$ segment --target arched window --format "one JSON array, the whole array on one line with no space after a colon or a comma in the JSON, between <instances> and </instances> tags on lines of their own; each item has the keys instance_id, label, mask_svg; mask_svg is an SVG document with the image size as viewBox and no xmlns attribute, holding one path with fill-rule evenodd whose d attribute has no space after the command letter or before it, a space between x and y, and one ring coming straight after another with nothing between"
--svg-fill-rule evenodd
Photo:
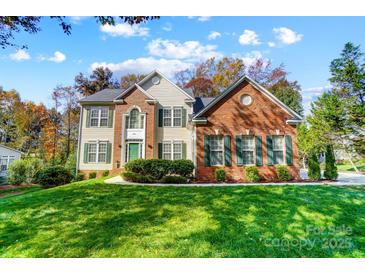
<instances>
[{"instance_id":1,"label":"arched window","mask_svg":"<svg viewBox=\"0 0 365 274\"><path fill-rule=\"evenodd\" d=\"M140 128L140 122L139 124L140 118L140 114L138 109L135 108L130 111L129 120L130 125L129 128L134 129L136 129Z\"/></svg>"}]
</instances>

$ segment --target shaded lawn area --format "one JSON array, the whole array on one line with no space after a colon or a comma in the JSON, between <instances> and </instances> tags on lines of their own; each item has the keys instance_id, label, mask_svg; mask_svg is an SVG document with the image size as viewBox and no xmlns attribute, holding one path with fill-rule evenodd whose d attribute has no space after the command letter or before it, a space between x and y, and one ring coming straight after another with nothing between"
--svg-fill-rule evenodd
<instances>
[{"instance_id":1,"label":"shaded lawn area","mask_svg":"<svg viewBox=\"0 0 365 274\"><path fill-rule=\"evenodd\" d=\"M359 187L305 186L199 187L170 187L106 185L100 179L76 183L61 187L0 199L0 257L365 257L365 188ZM335 231L329 232L328 226L349 227L351 232ZM298 239L314 242L313 246L298 246ZM308 226L327 229L324 233L311 231L307 233Z\"/></svg>"},{"instance_id":2,"label":"shaded lawn area","mask_svg":"<svg viewBox=\"0 0 365 274\"><path fill-rule=\"evenodd\" d=\"M337 165L338 170L341 171L355 171L351 164L343 164L341 165ZM359 171L364 172L365 172L365 163L361 163L363 164L355 164Z\"/></svg>"},{"instance_id":3,"label":"shaded lawn area","mask_svg":"<svg viewBox=\"0 0 365 274\"><path fill-rule=\"evenodd\" d=\"M20 187L15 187L3 189L0 188L0 198L8 197L9 196L22 194L30 192L37 191L43 189L39 186L18 186Z\"/></svg>"}]
</instances>

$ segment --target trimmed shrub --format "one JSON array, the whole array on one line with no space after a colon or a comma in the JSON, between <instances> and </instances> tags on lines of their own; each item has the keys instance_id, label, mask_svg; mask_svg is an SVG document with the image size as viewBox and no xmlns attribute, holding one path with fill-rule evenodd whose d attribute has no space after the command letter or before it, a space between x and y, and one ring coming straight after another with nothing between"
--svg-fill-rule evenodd
<instances>
[{"instance_id":1,"label":"trimmed shrub","mask_svg":"<svg viewBox=\"0 0 365 274\"><path fill-rule=\"evenodd\" d=\"M155 180L159 180L164 176L168 175L170 173L172 161L168 160L158 159L137 159L127 163L125 166L126 171L133 172L142 175L147 175L151 176L155 178Z\"/></svg>"},{"instance_id":2,"label":"trimmed shrub","mask_svg":"<svg viewBox=\"0 0 365 274\"><path fill-rule=\"evenodd\" d=\"M65 168L68 170L73 177L74 179L76 176L76 154L73 153L69 155L65 164Z\"/></svg>"},{"instance_id":3,"label":"trimmed shrub","mask_svg":"<svg viewBox=\"0 0 365 274\"><path fill-rule=\"evenodd\" d=\"M36 177L38 172L44 168L44 164L42 160L37 158L30 158L26 160L25 159L26 167L26 183L35 183L36 181Z\"/></svg>"},{"instance_id":4,"label":"trimmed shrub","mask_svg":"<svg viewBox=\"0 0 365 274\"><path fill-rule=\"evenodd\" d=\"M78 174L74 177L73 182L83 181L85 179L85 175L80 173Z\"/></svg>"},{"instance_id":5,"label":"trimmed shrub","mask_svg":"<svg viewBox=\"0 0 365 274\"><path fill-rule=\"evenodd\" d=\"M291 174L290 174L287 166L285 165L278 165L276 168L277 175L279 180L282 181L290 181L292 178Z\"/></svg>"},{"instance_id":6,"label":"trimmed shrub","mask_svg":"<svg viewBox=\"0 0 365 274\"><path fill-rule=\"evenodd\" d=\"M256 182L260 181L260 177L259 172L257 167L253 166L249 166L244 168L245 172L245 176L247 181L250 182Z\"/></svg>"},{"instance_id":7,"label":"trimmed shrub","mask_svg":"<svg viewBox=\"0 0 365 274\"><path fill-rule=\"evenodd\" d=\"M187 181L186 177L180 176L176 176L166 175L168 176L164 176L161 181L162 183L171 184L183 184L187 183Z\"/></svg>"},{"instance_id":8,"label":"trimmed shrub","mask_svg":"<svg viewBox=\"0 0 365 274\"><path fill-rule=\"evenodd\" d=\"M109 176L109 170L104 170L102 174L103 177Z\"/></svg>"},{"instance_id":9,"label":"trimmed shrub","mask_svg":"<svg viewBox=\"0 0 365 274\"><path fill-rule=\"evenodd\" d=\"M8 178L7 178L9 183L14 185L18 185L26 182L27 165L25 160L14 160L10 165L8 171Z\"/></svg>"},{"instance_id":10,"label":"trimmed shrub","mask_svg":"<svg viewBox=\"0 0 365 274\"><path fill-rule=\"evenodd\" d=\"M191 160L187 160L181 159L183 160L175 160L171 162L170 172L173 174L175 174L179 175L183 177L192 177L192 176L194 169L194 165L192 161Z\"/></svg>"},{"instance_id":11,"label":"trimmed shrub","mask_svg":"<svg viewBox=\"0 0 365 274\"><path fill-rule=\"evenodd\" d=\"M333 148L331 145L327 145L326 147L325 162L325 166L324 177L327 179L334 180L332 179L337 179L338 175L337 168L335 163L335 159L334 155Z\"/></svg>"},{"instance_id":12,"label":"trimmed shrub","mask_svg":"<svg viewBox=\"0 0 365 274\"><path fill-rule=\"evenodd\" d=\"M97 174L95 173L97 172L90 172L88 176L88 179L95 179Z\"/></svg>"},{"instance_id":13,"label":"trimmed shrub","mask_svg":"<svg viewBox=\"0 0 365 274\"><path fill-rule=\"evenodd\" d=\"M71 182L72 176L68 170L61 166L48 166L43 169L37 173L36 179L38 183L44 187L52 187L67 184Z\"/></svg>"},{"instance_id":14,"label":"trimmed shrub","mask_svg":"<svg viewBox=\"0 0 365 274\"><path fill-rule=\"evenodd\" d=\"M124 172L121 175L126 181L138 183L153 183L155 182L155 178L149 175L142 175L134 172L128 171Z\"/></svg>"},{"instance_id":15,"label":"trimmed shrub","mask_svg":"<svg viewBox=\"0 0 365 274\"><path fill-rule=\"evenodd\" d=\"M220 168L218 170L217 168L214 172L215 178L218 182L224 182L226 179L226 173L224 169Z\"/></svg>"},{"instance_id":16,"label":"trimmed shrub","mask_svg":"<svg viewBox=\"0 0 365 274\"><path fill-rule=\"evenodd\" d=\"M311 152L309 156L308 173L308 177L312 180L318 180L321 178L321 174L320 167L317 155L313 152Z\"/></svg>"}]
</instances>

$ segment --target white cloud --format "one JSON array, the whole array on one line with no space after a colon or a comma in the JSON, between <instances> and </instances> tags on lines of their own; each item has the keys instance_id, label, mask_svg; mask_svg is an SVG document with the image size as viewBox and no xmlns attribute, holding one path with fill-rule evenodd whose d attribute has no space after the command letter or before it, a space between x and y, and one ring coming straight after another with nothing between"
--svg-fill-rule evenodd
<instances>
[{"instance_id":1,"label":"white cloud","mask_svg":"<svg viewBox=\"0 0 365 274\"><path fill-rule=\"evenodd\" d=\"M9 58L12 60L16 61L20 61L29 60L31 58L28 52L22 49L17 50L15 53L9 55Z\"/></svg>"},{"instance_id":2,"label":"white cloud","mask_svg":"<svg viewBox=\"0 0 365 274\"><path fill-rule=\"evenodd\" d=\"M247 67L248 66L249 66L255 62L256 62L257 59L263 58L263 56L261 52L259 51L252 51L245 54L233 54L232 57L241 59ZM267 61L269 60L265 60L263 61Z\"/></svg>"},{"instance_id":3,"label":"white cloud","mask_svg":"<svg viewBox=\"0 0 365 274\"><path fill-rule=\"evenodd\" d=\"M258 36L255 32L251 30L245 29L242 35L240 35L239 39L239 43L242 45L259 45L260 43Z\"/></svg>"},{"instance_id":4,"label":"white cloud","mask_svg":"<svg viewBox=\"0 0 365 274\"><path fill-rule=\"evenodd\" d=\"M221 33L220 33L216 31L211 31L209 35L208 36L208 40L214 40L220 37L221 37Z\"/></svg>"},{"instance_id":5,"label":"white cloud","mask_svg":"<svg viewBox=\"0 0 365 274\"><path fill-rule=\"evenodd\" d=\"M170 23L166 23L162 28L164 31L168 32L172 30L172 25Z\"/></svg>"},{"instance_id":6,"label":"white cloud","mask_svg":"<svg viewBox=\"0 0 365 274\"><path fill-rule=\"evenodd\" d=\"M66 55L59 51L55 51L57 52L54 52L54 55L50 57L40 56L40 61L49 61L57 63L60 63L66 60Z\"/></svg>"},{"instance_id":7,"label":"white cloud","mask_svg":"<svg viewBox=\"0 0 365 274\"><path fill-rule=\"evenodd\" d=\"M271 48L276 46L276 43L271 41L269 41L268 44L269 48L270 46Z\"/></svg>"},{"instance_id":8,"label":"white cloud","mask_svg":"<svg viewBox=\"0 0 365 274\"><path fill-rule=\"evenodd\" d=\"M281 42L288 45L293 44L302 40L303 36L303 34L300 34L288 28L284 27L279 27L281 28L275 28L274 27L273 32L277 34L276 38Z\"/></svg>"},{"instance_id":9,"label":"white cloud","mask_svg":"<svg viewBox=\"0 0 365 274\"><path fill-rule=\"evenodd\" d=\"M127 23L121 23L113 26L108 24L100 26L100 30L103 32L108 34L108 35L116 37L117 36L129 37L134 36L148 36L149 34L149 28L143 27L142 27L138 24L131 25Z\"/></svg>"},{"instance_id":10,"label":"white cloud","mask_svg":"<svg viewBox=\"0 0 365 274\"><path fill-rule=\"evenodd\" d=\"M188 16L188 19L193 19L197 18L198 21L202 22L206 22L210 20L211 16Z\"/></svg>"},{"instance_id":11,"label":"white cloud","mask_svg":"<svg viewBox=\"0 0 365 274\"><path fill-rule=\"evenodd\" d=\"M109 69L117 74L134 73L148 73L155 69L158 69L168 77L173 77L176 72L183 70L188 69L193 67L193 63L185 62L180 60L172 59L169 60L165 59L158 59L151 57L145 57L147 58L142 57L142 58L133 59L129 59L118 63L94 62L91 66L92 70L100 66L104 67L108 67Z\"/></svg>"},{"instance_id":12,"label":"white cloud","mask_svg":"<svg viewBox=\"0 0 365 274\"><path fill-rule=\"evenodd\" d=\"M70 16L70 19L71 23L76 24L80 24L81 22L82 21L88 18L90 16Z\"/></svg>"},{"instance_id":13,"label":"white cloud","mask_svg":"<svg viewBox=\"0 0 365 274\"><path fill-rule=\"evenodd\" d=\"M310 108L311 102L315 101L316 99L326 91L327 91L332 87L329 85L327 85L323 87L316 87L304 89L301 92L303 99L303 104L304 112L306 116L310 114Z\"/></svg>"},{"instance_id":14,"label":"white cloud","mask_svg":"<svg viewBox=\"0 0 365 274\"><path fill-rule=\"evenodd\" d=\"M187 41L182 43L175 40L171 40L155 39L150 42L147 46L148 50L151 55L160 57L169 58L179 59L196 60L209 59L207 58L216 57L218 58L222 56L222 54L216 51L217 46L213 45L203 45L198 41Z\"/></svg>"}]
</instances>

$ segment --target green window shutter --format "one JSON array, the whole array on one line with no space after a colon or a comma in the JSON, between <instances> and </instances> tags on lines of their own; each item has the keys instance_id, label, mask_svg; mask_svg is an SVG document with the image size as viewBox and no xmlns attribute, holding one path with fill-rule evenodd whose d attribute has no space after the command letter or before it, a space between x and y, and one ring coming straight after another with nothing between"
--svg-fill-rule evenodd
<instances>
[{"instance_id":1,"label":"green window shutter","mask_svg":"<svg viewBox=\"0 0 365 274\"><path fill-rule=\"evenodd\" d=\"M162 143L158 143L158 159L162 159Z\"/></svg>"},{"instance_id":2,"label":"green window shutter","mask_svg":"<svg viewBox=\"0 0 365 274\"><path fill-rule=\"evenodd\" d=\"M86 127L89 128L90 126L90 110L88 107L86 110Z\"/></svg>"},{"instance_id":3,"label":"green window shutter","mask_svg":"<svg viewBox=\"0 0 365 274\"><path fill-rule=\"evenodd\" d=\"M182 127L186 127L187 121L187 111L184 107L182 110Z\"/></svg>"},{"instance_id":4,"label":"green window shutter","mask_svg":"<svg viewBox=\"0 0 365 274\"><path fill-rule=\"evenodd\" d=\"M257 166L261 166L263 165L262 156L262 140L261 136L256 136L256 164Z\"/></svg>"},{"instance_id":5,"label":"green window shutter","mask_svg":"<svg viewBox=\"0 0 365 274\"><path fill-rule=\"evenodd\" d=\"M205 135L204 138L204 160L205 166L210 166L210 139L208 135Z\"/></svg>"},{"instance_id":6,"label":"green window shutter","mask_svg":"<svg viewBox=\"0 0 365 274\"><path fill-rule=\"evenodd\" d=\"M88 143L85 143L84 146L84 163L88 163L88 150L89 146L88 148Z\"/></svg>"},{"instance_id":7,"label":"green window shutter","mask_svg":"<svg viewBox=\"0 0 365 274\"><path fill-rule=\"evenodd\" d=\"M182 159L186 159L187 153L187 147L186 143L182 143Z\"/></svg>"},{"instance_id":8,"label":"green window shutter","mask_svg":"<svg viewBox=\"0 0 365 274\"><path fill-rule=\"evenodd\" d=\"M108 127L111 128L113 127L113 110L111 107L109 110L108 125Z\"/></svg>"},{"instance_id":9,"label":"green window shutter","mask_svg":"<svg viewBox=\"0 0 365 274\"><path fill-rule=\"evenodd\" d=\"M292 140L291 136L287 135L285 136L286 152L286 161L287 165L293 165L293 157L292 144Z\"/></svg>"},{"instance_id":10,"label":"green window shutter","mask_svg":"<svg viewBox=\"0 0 365 274\"><path fill-rule=\"evenodd\" d=\"M225 160L225 165L227 166L231 166L231 137L228 135L224 136L224 138Z\"/></svg>"},{"instance_id":11,"label":"green window shutter","mask_svg":"<svg viewBox=\"0 0 365 274\"><path fill-rule=\"evenodd\" d=\"M108 142L107 145L107 152L106 159L106 163L109 164L111 163L111 153L112 155L111 151L112 152L111 150L112 146L110 142Z\"/></svg>"},{"instance_id":12,"label":"green window shutter","mask_svg":"<svg viewBox=\"0 0 365 274\"><path fill-rule=\"evenodd\" d=\"M237 161L237 165L243 165L242 150L242 137L241 135L237 135L236 138L236 151Z\"/></svg>"},{"instance_id":13,"label":"green window shutter","mask_svg":"<svg viewBox=\"0 0 365 274\"><path fill-rule=\"evenodd\" d=\"M269 135L266 137L267 147L267 164L268 166L272 166L273 164L273 150L272 137L273 136Z\"/></svg>"},{"instance_id":14,"label":"green window shutter","mask_svg":"<svg viewBox=\"0 0 365 274\"><path fill-rule=\"evenodd\" d=\"M163 127L163 109L159 109L158 112L158 127Z\"/></svg>"}]
</instances>

